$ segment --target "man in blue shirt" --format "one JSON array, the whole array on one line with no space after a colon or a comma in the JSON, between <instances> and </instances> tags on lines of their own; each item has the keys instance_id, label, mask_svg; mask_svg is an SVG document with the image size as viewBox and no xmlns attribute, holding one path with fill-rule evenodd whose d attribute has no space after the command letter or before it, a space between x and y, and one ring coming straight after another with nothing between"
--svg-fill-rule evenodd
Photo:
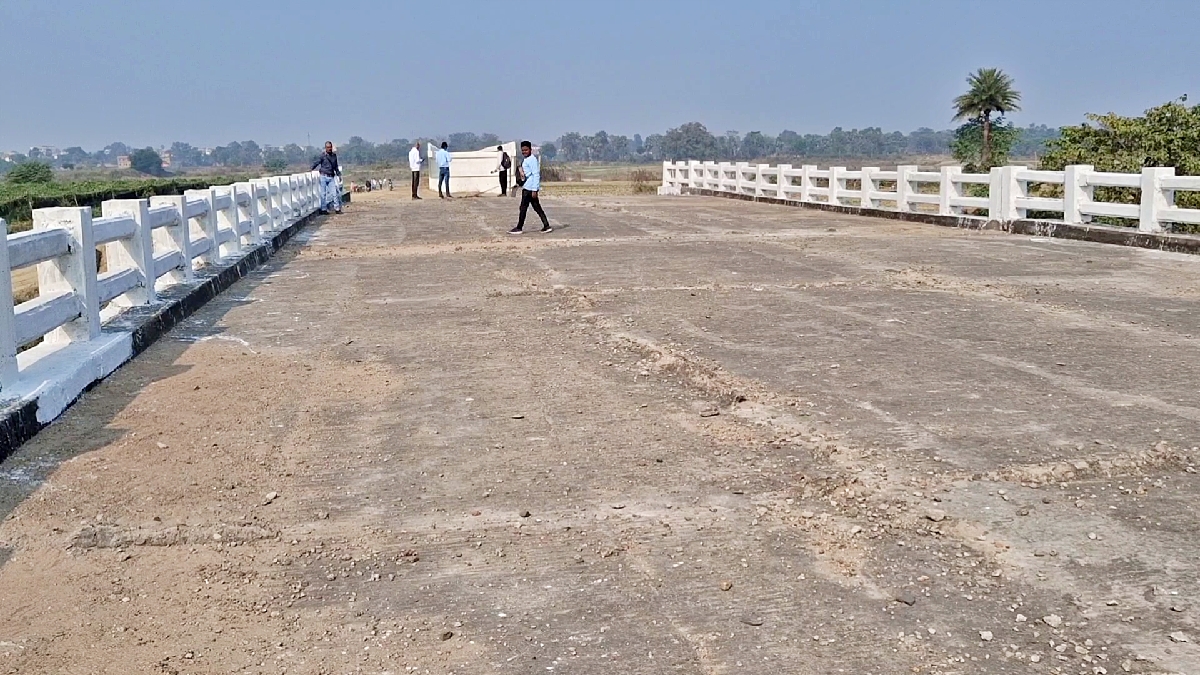
<instances>
[{"instance_id":1,"label":"man in blue shirt","mask_svg":"<svg viewBox=\"0 0 1200 675\"><path fill-rule=\"evenodd\" d=\"M522 141L520 148L523 160L518 170L517 182L522 186L522 194L519 215L519 221L516 227L509 230L509 234L518 235L522 234L528 208L531 204L543 223L541 232L546 233L553 231L541 206L538 194L540 189L540 164L537 158L532 155L532 144L528 141Z\"/></svg>"},{"instance_id":2,"label":"man in blue shirt","mask_svg":"<svg viewBox=\"0 0 1200 675\"><path fill-rule=\"evenodd\" d=\"M439 178L438 183L439 197L444 198L451 197L450 192L450 164L452 160L451 156L447 149L448 143L442 142L441 147L436 153L436 160L439 170ZM443 196L442 189L443 181L445 184L445 193Z\"/></svg>"}]
</instances>

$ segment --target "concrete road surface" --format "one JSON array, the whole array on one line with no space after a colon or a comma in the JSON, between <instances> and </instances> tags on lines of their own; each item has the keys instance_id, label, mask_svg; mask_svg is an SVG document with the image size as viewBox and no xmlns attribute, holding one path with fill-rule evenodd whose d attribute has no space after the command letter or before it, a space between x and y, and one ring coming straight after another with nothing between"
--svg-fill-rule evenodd
<instances>
[{"instance_id":1,"label":"concrete road surface","mask_svg":"<svg viewBox=\"0 0 1200 675\"><path fill-rule=\"evenodd\" d=\"M554 233L508 237L516 205L505 199L409 200L398 192L358 196L346 213L309 229L270 262L99 386L0 468L0 673L748 673L1200 673L1200 479L1200 260L1150 251L932 227L708 198L546 196Z\"/></svg>"}]
</instances>

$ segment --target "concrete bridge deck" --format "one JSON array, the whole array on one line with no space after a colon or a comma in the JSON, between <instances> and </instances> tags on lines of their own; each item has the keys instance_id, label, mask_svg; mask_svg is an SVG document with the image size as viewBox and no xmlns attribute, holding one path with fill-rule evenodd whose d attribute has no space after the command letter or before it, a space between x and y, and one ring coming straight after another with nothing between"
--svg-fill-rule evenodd
<instances>
[{"instance_id":1,"label":"concrete bridge deck","mask_svg":"<svg viewBox=\"0 0 1200 675\"><path fill-rule=\"evenodd\" d=\"M2 466L0 671L26 673L1135 673L1200 671L1197 445L1200 441L1200 260L1142 250L956 230L707 198L611 197L547 199L556 233L506 237L516 206L508 199L410 202L397 193L363 195L343 217L325 221L102 384Z\"/></svg>"}]
</instances>

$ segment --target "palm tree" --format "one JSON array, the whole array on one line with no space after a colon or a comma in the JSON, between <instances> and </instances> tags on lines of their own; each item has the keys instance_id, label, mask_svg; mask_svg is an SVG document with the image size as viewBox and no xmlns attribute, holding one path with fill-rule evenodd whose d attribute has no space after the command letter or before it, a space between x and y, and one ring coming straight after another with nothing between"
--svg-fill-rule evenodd
<instances>
[{"instance_id":1,"label":"palm tree","mask_svg":"<svg viewBox=\"0 0 1200 675\"><path fill-rule=\"evenodd\" d=\"M982 122L983 142L981 164L985 167L989 167L992 150L991 127L991 115L995 112L1003 114L1020 109L1019 102L1022 95L1013 88L1013 79L997 68L981 68L967 77L969 88L968 92L955 98L955 120L978 119Z\"/></svg>"}]
</instances>

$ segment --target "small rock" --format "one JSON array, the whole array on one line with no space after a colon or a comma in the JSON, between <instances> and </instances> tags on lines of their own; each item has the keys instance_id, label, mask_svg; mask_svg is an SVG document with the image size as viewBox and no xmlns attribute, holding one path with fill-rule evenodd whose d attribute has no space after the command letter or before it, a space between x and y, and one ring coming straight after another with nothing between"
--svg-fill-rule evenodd
<instances>
[{"instance_id":1,"label":"small rock","mask_svg":"<svg viewBox=\"0 0 1200 675\"><path fill-rule=\"evenodd\" d=\"M914 594L907 592L899 592L895 594L893 599L908 606L914 606L917 600Z\"/></svg>"},{"instance_id":2,"label":"small rock","mask_svg":"<svg viewBox=\"0 0 1200 675\"><path fill-rule=\"evenodd\" d=\"M764 622L762 618L758 617L744 617L740 619L741 623L751 626L762 626Z\"/></svg>"},{"instance_id":3,"label":"small rock","mask_svg":"<svg viewBox=\"0 0 1200 675\"><path fill-rule=\"evenodd\" d=\"M1170 607L1171 611L1178 612L1182 612L1186 611L1186 607L1182 605L1173 605Z\"/></svg>"},{"instance_id":4,"label":"small rock","mask_svg":"<svg viewBox=\"0 0 1200 675\"><path fill-rule=\"evenodd\" d=\"M481 515L481 511L477 510L473 510L471 513L472 516L479 516Z\"/></svg>"},{"instance_id":5,"label":"small rock","mask_svg":"<svg viewBox=\"0 0 1200 675\"><path fill-rule=\"evenodd\" d=\"M1025 622L1027 621L1027 617L1025 615L1018 613L1015 618L1016 622Z\"/></svg>"},{"instance_id":6,"label":"small rock","mask_svg":"<svg viewBox=\"0 0 1200 675\"><path fill-rule=\"evenodd\" d=\"M1017 512L1017 516L1029 516L1032 510L1028 507L1021 507Z\"/></svg>"},{"instance_id":7,"label":"small rock","mask_svg":"<svg viewBox=\"0 0 1200 675\"><path fill-rule=\"evenodd\" d=\"M279 497L279 493L274 491L273 491L266 494L262 503L262 505L269 505Z\"/></svg>"},{"instance_id":8,"label":"small rock","mask_svg":"<svg viewBox=\"0 0 1200 675\"><path fill-rule=\"evenodd\" d=\"M165 443L160 441L156 443L156 446L160 449L167 449L169 446Z\"/></svg>"},{"instance_id":9,"label":"small rock","mask_svg":"<svg viewBox=\"0 0 1200 675\"><path fill-rule=\"evenodd\" d=\"M731 590L733 586L733 582L728 580L721 581L720 587L722 591L727 591Z\"/></svg>"},{"instance_id":10,"label":"small rock","mask_svg":"<svg viewBox=\"0 0 1200 675\"><path fill-rule=\"evenodd\" d=\"M521 518L527 518L531 516L531 515L530 511L526 510L522 510L519 514Z\"/></svg>"},{"instance_id":11,"label":"small rock","mask_svg":"<svg viewBox=\"0 0 1200 675\"><path fill-rule=\"evenodd\" d=\"M1092 532L1088 532L1087 536L1089 540L1096 540L1098 537L1097 533Z\"/></svg>"},{"instance_id":12,"label":"small rock","mask_svg":"<svg viewBox=\"0 0 1200 675\"><path fill-rule=\"evenodd\" d=\"M994 637L992 631L980 631L979 634L981 640L986 641L992 641Z\"/></svg>"},{"instance_id":13,"label":"small rock","mask_svg":"<svg viewBox=\"0 0 1200 675\"><path fill-rule=\"evenodd\" d=\"M1062 625L1063 620L1061 616L1055 614L1051 614L1042 618L1042 621L1047 625L1053 628L1056 628Z\"/></svg>"},{"instance_id":14,"label":"small rock","mask_svg":"<svg viewBox=\"0 0 1200 675\"><path fill-rule=\"evenodd\" d=\"M940 522L946 519L946 513L939 509L931 509L926 512L925 517L929 520L935 522Z\"/></svg>"},{"instance_id":15,"label":"small rock","mask_svg":"<svg viewBox=\"0 0 1200 675\"><path fill-rule=\"evenodd\" d=\"M615 510L620 510L625 508L625 504L621 503L619 503L611 505L611 508Z\"/></svg>"},{"instance_id":16,"label":"small rock","mask_svg":"<svg viewBox=\"0 0 1200 675\"><path fill-rule=\"evenodd\" d=\"M524 419L526 415L520 414L515 414L511 415L511 419L517 420Z\"/></svg>"},{"instance_id":17,"label":"small rock","mask_svg":"<svg viewBox=\"0 0 1200 675\"><path fill-rule=\"evenodd\" d=\"M1189 642L1188 637L1181 631L1177 631L1169 634L1168 636L1171 641L1178 643L1185 643Z\"/></svg>"},{"instance_id":18,"label":"small rock","mask_svg":"<svg viewBox=\"0 0 1200 675\"><path fill-rule=\"evenodd\" d=\"M451 639L454 635L453 631L445 631L440 636L442 641L446 641Z\"/></svg>"},{"instance_id":19,"label":"small rock","mask_svg":"<svg viewBox=\"0 0 1200 675\"><path fill-rule=\"evenodd\" d=\"M1030 660L1032 663L1036 663L1040 662L1041 658L1041 656L1036 654L1030 656Z\"/></svg>"}]
</instances>

